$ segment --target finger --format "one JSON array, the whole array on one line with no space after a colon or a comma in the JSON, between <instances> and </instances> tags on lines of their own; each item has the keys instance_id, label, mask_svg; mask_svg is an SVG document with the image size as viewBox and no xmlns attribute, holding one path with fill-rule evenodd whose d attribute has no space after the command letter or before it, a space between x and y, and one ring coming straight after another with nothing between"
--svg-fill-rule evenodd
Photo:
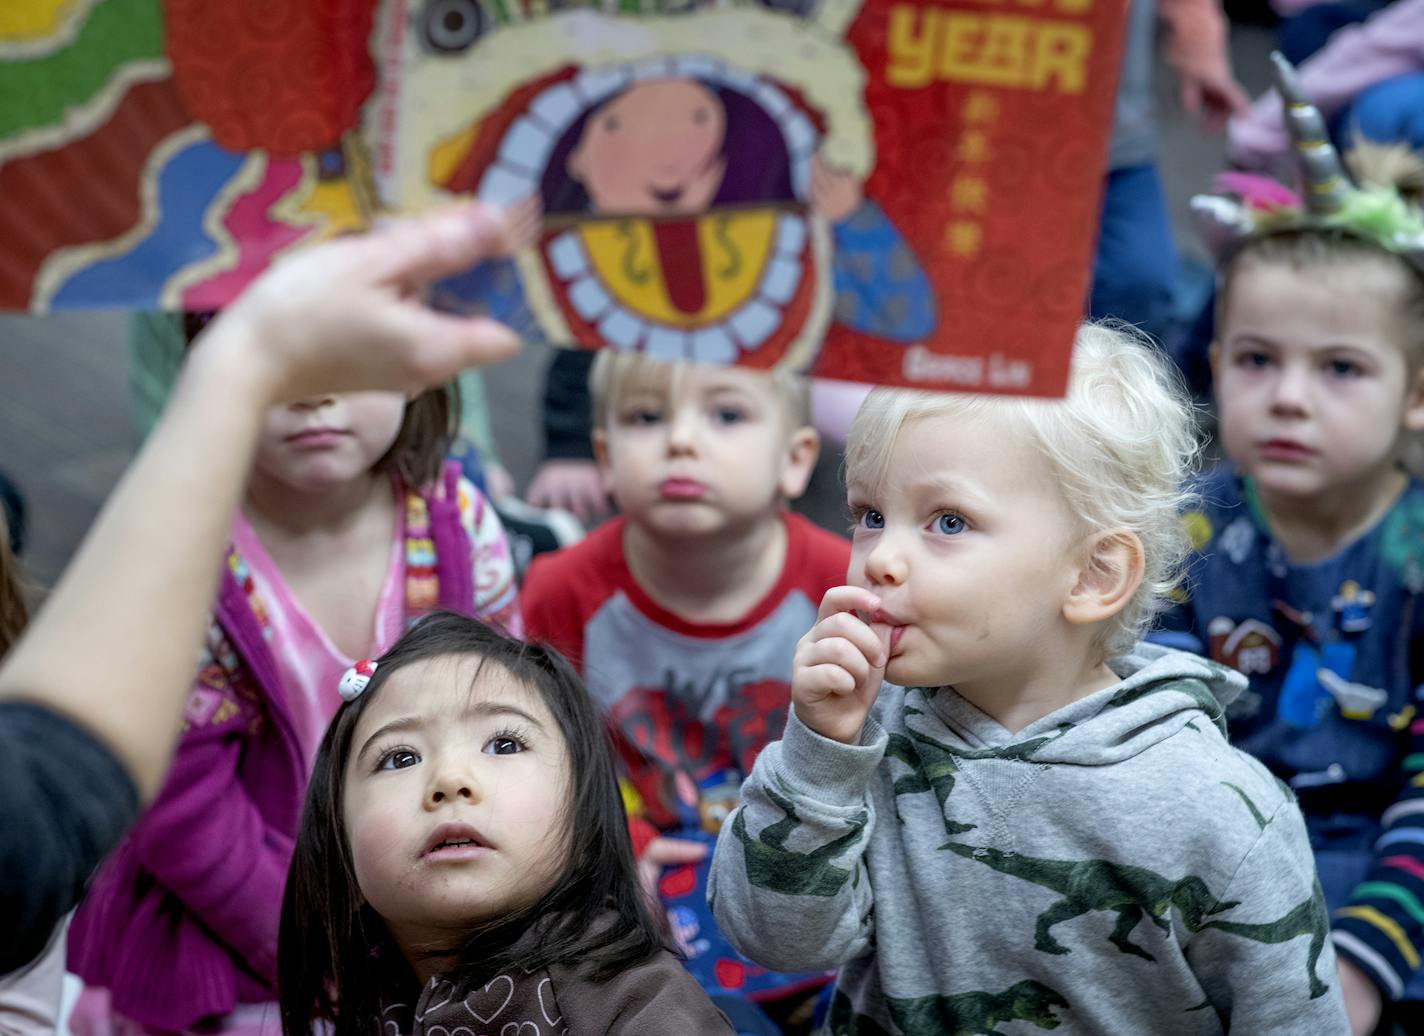
<instances>
[{"instance_id":1,"label":"finger","mask_svg":"<svg viewBox=\"0 0 1424 1036\"><path fill-rule=\"evenodd\" d=\"M852 695L857 687L854 675L844 668L834 663L824 663L804 668L796 682L798 689L813 694L842 697Z\"/></svg>"},{"instance_id":2,"label":"finger","mask_svg":"<svg viewBox=\"0 0 1424 1036\"><path fill-rule=\"evenodd\" d=\"M409 349L410 377L419 384L405 387L423 387L447 380L463 369L493 364L509 358L519 351L520 338L508 327L487 317L439 313L415 301L393 302L385 314L385 337Z\"/></svg>"},{"instance_id":3,"label":"finger","mask_svg":"<svg viewBox=\"0 0 1424 1036\"><path fill-rule=\"evenodd\" d=\"M869 613L878 609L881 603L879 598L870 591L859 587L842 586L829 589L823 597L818 613L817 620L822 620L838 612Z\"/></svg>"},{"instance_id":4,"label":"finger","mask_svg":"<svg viewBox=\"0 0 1424 1036\"><path fill-rule=\"evenodd\" d=\"M851 613L841 611L816 624L808 638L813 643L834 639L842 639L852 644L870 664L881 665L887 656L889 627L884 624L868 624ZM884 631L883 638L874 626L880 625Z\"/></svg>"},{"instance_id":5,"label":"finger","mask_svg":"<svg viewBox=\"0 0 1424 1036\"><path fill-rule=\"evenodd\" d=\"M818 642L809 646L805 656L804 666L808 669L812 669L821 664L837 665L851 675L856 686L863 685L871 670L871 661L858 646L843 638L837 638Z\"/></svg>"},{"instance_id":6,"label":"finger","mask_svg":"<svg viewBox=\"0 0 1424 1036\"><path fill-rule=\"evenodd\" d=\"M699 862L707 856L708 847L704 843L690 840L663 837L653 838L646 848L643 859L664 866L688 864Z\"/></svg>"},{"instance_id":7,"label":"finger","mask_svg":"<svg viewBox=\"0 0 1424 1036\"><path fill-rule=\"evenodd\" d=\"M474 201L423 218L399 220L382 229L352 240L350 261L360 280L378 283L422 283L465 270L497 252L503 232L503 213L491 207Z\"/></svg>"}]
</instances>

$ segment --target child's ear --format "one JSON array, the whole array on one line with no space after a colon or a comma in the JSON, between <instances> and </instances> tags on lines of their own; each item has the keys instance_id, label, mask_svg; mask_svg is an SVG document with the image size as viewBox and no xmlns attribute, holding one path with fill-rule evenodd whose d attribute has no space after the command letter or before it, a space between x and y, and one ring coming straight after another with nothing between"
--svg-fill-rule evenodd
<instances>
[{"instance_id":1,"label":"child's ear","mask_svg":"<svg viewBox=\"0 0 1424 1036\"><path fill-rule=\"evenodd\" d=\"M1208 350L1209 369L1213 385L1219 381L1219 366L1221 359L1221 348L1219 340L1213 340L1210 344Z\"/></svg>"},{"instance_id":2,"label":"child's ear","mask_svg":"<svg viewBox=\"0 0 1424 1036\"><path fill-rule=\"evenodd\" d=\"M1407 395L1403 419L1403 425L1406 430L1417 433L1424 432L1424 366L1415 375Z\"/></svg>"},{"instance_id":3,"label":"child's ear","mask_svg":"<svg viewBox=\"0 0 1424 1036\"><path fill-rule=\"evenodd\" d=\"M786 500L794 500L803 495L819 456L820 441L818 432L812 426L801 426L790 435L779 484L780 491Z\"/></svg>"},{"instance_id":4,"label":"child's ear","mask_svg":"<svg viewBox=\"0 0 1424 1036\"><path fill-rule=\"evenodd\" d=\"M1144 574L1144 561L1142 545L1137 535L1129 531L1118 529L1095 533L1089 542L1077 583L1070 592L1063 608L1063 614L1069 623L1086 625L1106 620L1120 612L1141 584Z\"/></svg>"}]
</instances>

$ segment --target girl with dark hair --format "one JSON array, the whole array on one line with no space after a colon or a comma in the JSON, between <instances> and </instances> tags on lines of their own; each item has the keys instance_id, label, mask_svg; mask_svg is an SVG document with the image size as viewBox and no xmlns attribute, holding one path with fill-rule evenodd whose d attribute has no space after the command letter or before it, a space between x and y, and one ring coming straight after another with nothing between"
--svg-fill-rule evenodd
<instances>
[{"instance_id":1,"label":"girl with dark hair","mask_svg":"<svg viewBox=\"0 0 1424 1036\"><path fill-rule=\"evenodd\" d=\"M438 613L421 621L376 663L358 663L341 681L344 704L321 741L282 907L279 961L282 1023L285 1036L476 1031L517 1031L524 1036L731 1033L729 1025L668 950L638 885L618 783L602 720L575 671L554 651L523 643L458 614Z\"/></svg>"},{"instance_id":2,"label":"girl with dark hair","mask_svg":"<svg viewBox=\"0 0 1424 1036\"><path fill-rule=\"evenodd\" d=\"M308 775L323 732L340 705L336 682L355 659L375 656L388 648L415 619L438 606L480 616L517 634L520 630L511 553L494 509L446 456L456 412L449 385L414 395L378 391L314 396L268 410L230 540L204 652L200 657L174 764L159 796L95 879L69 930L69 967L87 983L70 1021L75 1036L131 1036L154 1031L276 1036L277 934L282 893Z\"/></svg>"}]
</instances>

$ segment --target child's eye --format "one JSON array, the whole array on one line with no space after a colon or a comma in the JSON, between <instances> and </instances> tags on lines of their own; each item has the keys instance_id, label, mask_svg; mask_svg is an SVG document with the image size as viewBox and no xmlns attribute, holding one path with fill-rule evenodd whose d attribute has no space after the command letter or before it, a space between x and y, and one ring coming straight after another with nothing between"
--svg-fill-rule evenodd
<instances>
[{"instance_id":1,"label":"child's eye","mask_svg":"<svg viewBox=\"0 0 1424 1036\"><path fill-rule=\"evenodd\" d=\"M937 532L947 535L957 535L967 530L967 524L961 516L952 512L947 512L939 515L935 520L934 526Z\"/></svg>"},{"instance_id":2,"label":"child's eye","mask_svg":"<svg viewBox=\"0 0 1424 1036\"><path fill-rule=\"evenodd\" d=\"M1238 354L1235 361L1238 366L1254 369L1266 367L1272 362L1270 355L1258 350L1247 350Z\"/></svg>"},{"instance_id":3,"label":"child's eye","mask_svg":"<svg viewBox=\"0 0 1424 1036\"><path fill-rule=\"evenodd\" d=\"M488 739L483 748L484 753L495 755L502 755L515 754L527 750L528 744L522 735L512 731L506 731L494 735Z\"/></svg>"},{"instance_id":4,"label":"child's eye","mask_svg":"<svg viewBox=\"0 0 1424 1036\"><path fill-rule=\"evenodd\" d=\"M739 423L747 419L746 411L742 408L733 406L720 406L714 410L714 419L717 423L728 425Z\"/></svg>"},{"instance_id":5,"label":"child's eye","mask_svg":"<svg viewBox=\"0 0 1424 1036\"><path fill-rule=\"evenodd\" d=\"M420 762L420 756L413 750L406 748L394 748L383 753L377 761L377 770L393 770L409 768Z\"/></svg>"},{"instance_id":6,"label":"child's eye","mask_svg":"<svg viewBox=\"0 0 1424 1036\"><path fill-rule=\"evenodd\" d=\"M1334 359L1327 362L1328 372L1333 376L1343 378L1352 378L1361 376L1364 372L1362 366L1354 361L1343 359Z\"/></svg>"},{"instance_id":7,"label":"child's eye","mask_svg":"<svg viewBox=\"0 0 1424 1036\"><path fill-rule=\"evenodd\" d=\"M639 426L652 425L658 423L662 418L661 412L651 408L638 408L626 412L623 417L624 424Z\"/></svg>"},{"instance_id":8,"label":"child's eye","mask_svg":"<svg viewBox=\"0 0 1424 1036\"><path fill-rule=\"evenodd\" d=\"M879 530L884 528L884 517L882 513L872 509L866 509L860 513L858 520L858 525L864 528L872 530Z\"/></svg>"}]
</instances>

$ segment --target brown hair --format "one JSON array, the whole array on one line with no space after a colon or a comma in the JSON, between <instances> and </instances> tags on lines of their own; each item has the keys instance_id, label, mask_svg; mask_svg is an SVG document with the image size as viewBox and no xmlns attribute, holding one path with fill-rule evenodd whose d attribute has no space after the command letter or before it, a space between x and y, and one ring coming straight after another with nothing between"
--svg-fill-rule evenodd
<instances>
[{"instance_id":1,"label":"brown hair","mask_svg":"<svg viewBox=\"0 0 1424 1036\"><path fill-rule=\"evenodd\" d=\"M28 614L18 562L10 551L7 525L4 515L0 512L0 659L4 656L18 639L28 619Z\"/></svg>"},{"instance_id":2,"label":"brown hair","mask_svg":"<svg viewBox=\"0 0 1424 1036\"><path fill-rule=\"evenodd\" d=\"M435 480L457 434L460 405L458 385L452 381L427 391L407 402L399 432L391 447L375 464L377 471L397 471L408 485L422 485ZM185 341L190 346L216 315L216 311L184 312L180 318Z\"/></svg>"},{"instance_id":3,"label":"brown hair","mask_svg":"<svg viewBox=\"0 0 1424 1036\"><path fill-rule=\"evenodd\" d=\"M1229 308L1232 284L1240 271L1263 266L1282 266L1298 272L1313 272L1337 276L1343 271L1373 269L1396 275L1399 283L1398 310L1410 374L1424 366L1424 277L1399 256L1354 234L1322 228L1302 228L1263 235L1247 243L1224 270L1217 305L1217 326L1224 327Z\"/></svg>"}]
</instances>

